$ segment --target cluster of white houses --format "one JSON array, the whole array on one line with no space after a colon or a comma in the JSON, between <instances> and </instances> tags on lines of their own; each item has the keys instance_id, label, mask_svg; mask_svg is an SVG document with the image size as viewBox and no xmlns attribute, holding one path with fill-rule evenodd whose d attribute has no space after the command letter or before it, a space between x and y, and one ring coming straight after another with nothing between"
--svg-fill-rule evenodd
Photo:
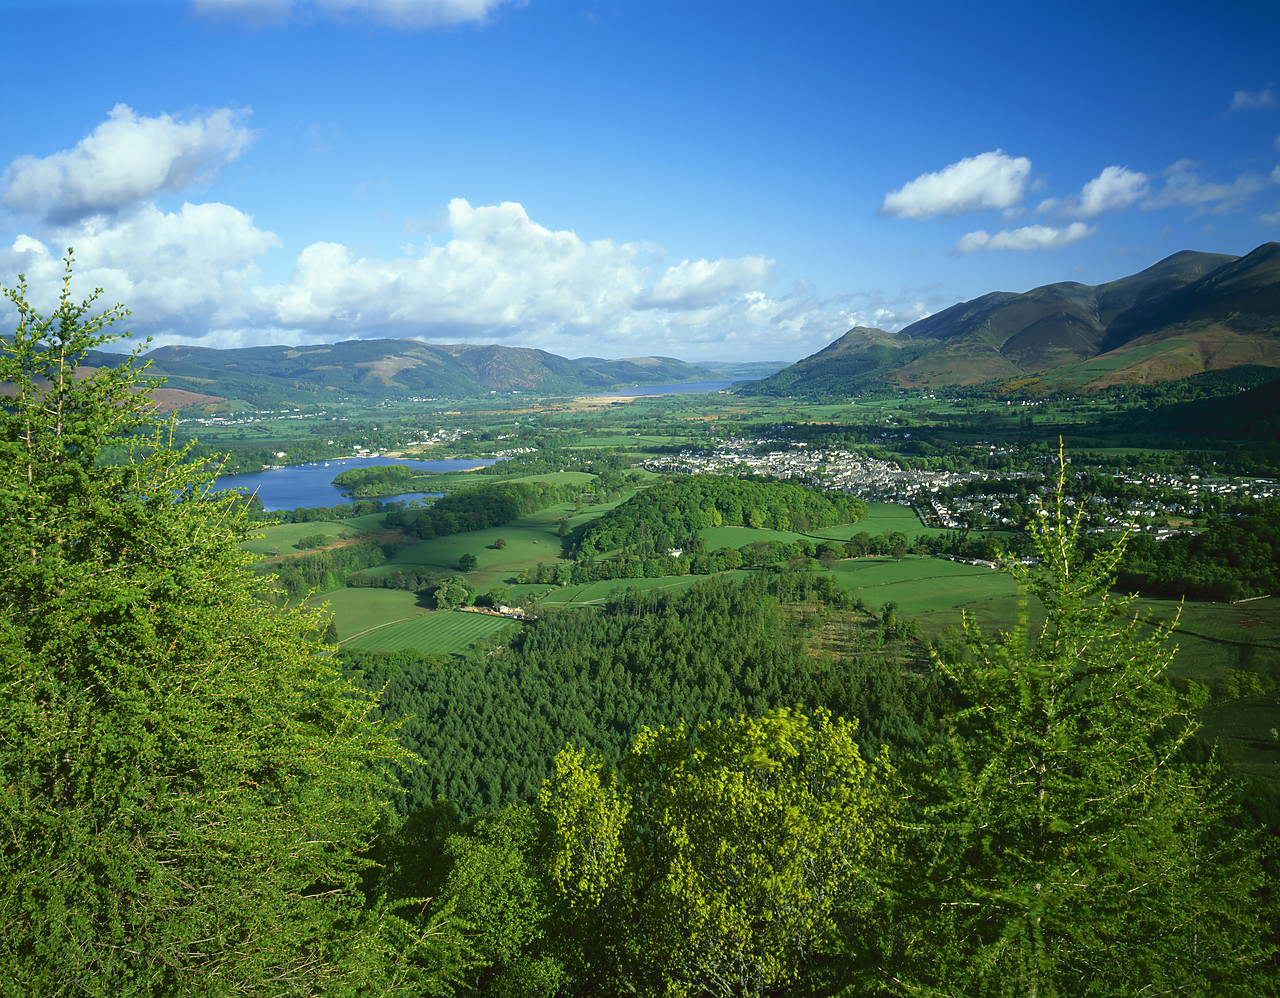
<instances>
[{"instance_id":1,"label":"cluster of white houses","mask_svg":"<svg viewBox=\"0 0 1280 998\"><path fill-rule=\"evenodd\" d=\"M795 478L820 487L845 491L867 500L913 505L925 523L956 530L980 521L995 527L1011 523L1002 513L1001 496L1012 494L1014 481L1040 477L1031 471L943 471L905 470L894 461L870 458L841 450L800 447L763 454L753 452L761 441L734 440L711 452L682 451L678 456L644 463L647 470L660 473L730 473L743 471L780 478ZM1103 518L1106 529L1147 528L1161 534L1172 532L1149 521L1187 515L1191 511L1178 500L1162 503L1154 497L1163 492L1193 497L1215 495L1226 503L1239 498L1266 498L1280 496L1280 481L1250 478L1214 478L1191 475L1131 472L1114 476L1147 497L1111 504ZM964 496L947 496L943 491L953 486L968 486L978 480L986 487Z\"/></svg>"}]
</instances>

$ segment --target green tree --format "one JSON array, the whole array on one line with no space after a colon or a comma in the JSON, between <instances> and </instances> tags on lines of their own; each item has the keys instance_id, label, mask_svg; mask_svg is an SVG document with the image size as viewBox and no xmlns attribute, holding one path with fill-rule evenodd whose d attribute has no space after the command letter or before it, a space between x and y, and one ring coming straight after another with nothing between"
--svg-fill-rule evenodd
<instances>
[{"instance_id":1,"label":"green tree","mask_svg":"<svg viewBox=\"0 0 1280 998\"><path fill-rule=\"evenodd\" d=\"M609 991L672 995L759 994L795 979L803 960L833 932L837 915L849 920L874 897L870 869L890 855L895 808L891 770L884 758L868 764L852 739L855 725L819 711L812 717L782 709L759 717L703 724L692 738L682 728L641 731L624 766L621 784L602 773L601 762L569 747L557 757L555 776L545 784L539 800L556 827L550 870L561 895L576 914L588 964Z\"/></svg>"},{"instance_id":2,"label":"green tree","mask_svg":"<svg viewBox=\"0 0 1280 998\"><path fill-rule=\"evenodd\" d=\"M1170 627L1150 627L1132 612L1132 600L1108 594L1124 541L1091 560L1079 555L1081 520L1065 514L1062 476L1050 507L1032 523L1038 565L1005 564L1023 592L1043 607L1043 624L1031 627L1026 609L1012 632L990 636L966 619L967 659L956 666L935 658L967 704L948 719L949 736L936 745L911 783L924 813L902 868L893 922L901 932L888 974L895 992L983 995L1262 994L1274 987L1257 897L1261 876L1257 853L1226 829L1223 796L1212 767L1186 762L1194 721L1164 675L1175 650L1166 645Z\"/></svg>"},{"instance_id":3,"label":"green tree","mask_svg":"<svg viewBox=\"0 0 1280 998\"><path fill-rule=\"evenodd\" d=\"M516 802L499 813L479 819L467 832L453 835L446 842L444 852L451 865L438 896L466 922L476 958L469 972L471 988L483 993L524 998L554 995L565 982L566 971L554 954L557 940L545 940L551 905L551 886L542 861L545 850L545 817L536 807Z\"/></svg>"},{"instance_id":4,"label":"green tree","mask_svg":"<svg viewBox=\"0 0 1280 998\"><path fill-rule=\"evenodd\" d=\"M459 556L458 563L459 569L464 572L469 572L476 568L478 561L477 557L474 553L466 552Z\"/></svg>"},{"instance_id":5,"label":"green tree","mask_svg":"<svg viewBox=\"0 0 1280 998\"><path fill-rule=\"evenodd\" d=\"M475 595L474 589L461 576L450 576L436 586L433 592L435 604L438 609L456 609L460 607L470 605Z\"/></svg>"},{"instance_id":6,"label":"green tree","mask_svg":"<svg viewBox=\"0 0 1280 998\"><path fill-rule=\"evenodd\" d=\"M106 327L127 313L119 307L91 315L95 296L78 304L70 297L71 255L58 306L47 318L28 305L25 281L3 292L18 311L17 329L0 344L0 376L9 391L0 410L0 691L5 707L0 719L0 961L9 991L35 995L333 994L386 993L438 972L450 946L441 923L416 930L379 906L369 909L356 887L383 791L382 769L408 761L386 728L367 719L374 702L339 679L318 641L322 619L272 607L263 582L244 568L245 507L232 495L208 491L214 471L193 466L173 444L172 425L157 419L136 361L87 373L76 369L86 353L112 339ZM129 454L121 464L99 463L100 453L113 444Z\"/></svg>"}]
</instances>

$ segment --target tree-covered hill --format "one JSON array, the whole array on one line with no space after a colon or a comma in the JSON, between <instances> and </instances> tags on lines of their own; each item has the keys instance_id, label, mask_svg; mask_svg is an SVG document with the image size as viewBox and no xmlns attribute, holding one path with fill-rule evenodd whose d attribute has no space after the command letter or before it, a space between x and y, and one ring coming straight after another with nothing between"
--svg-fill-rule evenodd
<instances>
[{"instance_id":1,"label":"tree-covered hill","mask_svg":"<svg viewBox=\"0 0 1280 998\"><path fill-rule=\"evenodd\" d=\"M804 532L822 527L855 522L866 516L866 506L847 493L824 491L777 479L712 475L685 476L645 489L589 524L575 546L578 559L585 559L625 547L638 556L693 546L700 529L716 526L743 526Z\"/></svg>"}]
</instances>

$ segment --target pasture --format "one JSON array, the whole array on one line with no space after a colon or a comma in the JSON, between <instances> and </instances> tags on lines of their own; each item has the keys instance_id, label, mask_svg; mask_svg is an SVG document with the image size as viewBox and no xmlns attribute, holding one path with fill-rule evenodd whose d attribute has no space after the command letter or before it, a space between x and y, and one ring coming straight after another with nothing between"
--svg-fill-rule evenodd
<instances>
[{"instance_id":1,"label":"pasture","mask_svg":"<svg viewBox=\"0 0 1280 998\"><path fill-rule=\"evenodd\" d=\"M465 575L466 580L481 594L496 585L510 584L523 568L542 562L556 561L561 557L562 541L558 534L558 525L561 518L589 520L592 514L575 515L573 504L558 504L506 525L419 541L399 551L382 567L382 571L398 566L414 565L445 571L455 571L458 560L463 554L473 554L477 560L476 568ZM500 538L506 544L500 548L494 545Z\"/></svg>"},{"instance_id":2,"label":"pasture","mask_svg":"<svg viewBox=\"0 0 1280 998\"><path fill-rule=\"evenodd\" d=\"M341 644L368 630L413 617L426 612L419 603L416 594L402 590L362 588L340 588L308 601L310 606L326 606L332 617L332 623Z\"/></svg>"},{"instance_id":3,"label":"pasture","mask_svg":"<svg viewBox=\"0 0 1280 998\"><path fill-rule=\"evenodd\" d=\"M342 535L353 536L368 532L368 528L362 528L354 524L371 519L363 516L360 520L340 521L322 521L303 523L284 523L262 528L261 537L248 539L240 546L261 558L305 553L293 547L299 539L319 534L327 535L331 541L337 541ZM380 515L374 514L375 522L380 521Z\"/></svg>"},{"instance_id":4,"label":"pasture","mask_svg":"<svg viewBox=\"0 0 1280 998\"><path fill-rule=\"evenodd\" d=\"M342 642L343 646L365 650L393 651L411 649L437 654L455 654L464 652L483 637L519 625L507 618L458 610L426 612L408 619L374 629Z\"/></svg>"},{"instance_id":5,"label":"pasture","mask_svg":"<svg viewBox=\"0 0 1280 998\"><path fill-rule=\"evenodd\" d=\"M674 592L705 581L710 577L703 575L692 575L675 577L605 580L579 585L567 585L562 587L534 586L520 586L513 589L513 594L529 590L547 606L566 606L595 604L603 602L613 590L631 588L647 592L657 590ZM745 578L748 572L739 570L720 574L719 577Z\"/></svg>"}]
</instances>

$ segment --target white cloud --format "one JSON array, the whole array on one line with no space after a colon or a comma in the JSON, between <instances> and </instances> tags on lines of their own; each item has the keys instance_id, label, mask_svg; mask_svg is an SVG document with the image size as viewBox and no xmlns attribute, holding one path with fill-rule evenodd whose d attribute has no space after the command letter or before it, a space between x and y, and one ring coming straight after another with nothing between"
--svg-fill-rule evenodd
<instances>
[{"instance_id":1,"label":"white cloud","mask_svg":"<svg viewBox=\"0 0 1280 998\"><path fill-rule=\"evenodd\" d=\"M1081 222L1075 222L1063 229L1042 225L1033 225L991 234L983 230L968 233L959 240L951 250L954 255L964 255L981 250L1017 250L1026 251L1061 247L1087 238L1095 232L1094 228Z\"/></svg>"},{"instance_id":2,"label":"white cloud","mask_svg":"<svg viewBox=\"0 0 1280 998\"><path fill-rule=\"evenodd\" d=\"M3 203L12 210L43 216L53 223L63 223L98 213L119 211L162 192L178 192L204 180L220 167L239 156L251 139L251 132L239 122L243 114L225 108L186 122L164 115L154 118L139 118L128 106L118 103L104 122L72 149L41 158L23 156L14 161L0 181L4 189Z\"/></svg>"},{"instance_id":3,"label":"white cloud","mask_svg":"<svg viewBox=\"0 0 1280 998\"><path fill-rule=\"evenodd\" d=\"M1280 184L1280 166L1275 167L1270 175L1270 180L1274 183Z\"/></svg>"},{"instance_id":4,"label":"white cloud","mask_svg":"<svg viewBox=\"0 0 1280 998\"><path fill-rule=\"evenodd\" d=\"M1180 160L1161 174L1165 185L1158 191L1152 192L1142 204L1143 209L1152 210L1173 206L1198 208L1196 214L1228 212L1241 206L1244 202L1267 186L1267 179L1255 174L1242 174L1229 184L1206 182L1195 171L1196 164L1188 160Z\"/></svg>"},{"instance_id":5,"label":"white cloud","mask_svg":"<svg viewBox=\"0 0 1280 998\"><path fill-rule=\"evenodd\" d=\"M0 274L25 272L31 285L50 297L60 285L62 268L59 258L65 246L75 248L75 284L81 288L103 287L103 301L126 303L133 313L130 328L141 333L196 329L241 318L246 294L257 275L254 259L280 243L273 233L259 230L248 215L222 203L186 204L177 212L163 212L150 203L124 216L96 216L57 229L45 243L28 235L19 235L9 249L0 249ZM37 304L44 310L54 302L37 298Z\"/></svg>"},{"instance_id":6,"label":"white cloud","mask_svg":"<svg viewBox=\"0 0 1280 998\"><path fill-rule=\"evenodd\" d=\"M880 214L919 219L925 219L940 215L953 215L985 209L1006 209L1018 202L1023 195L1031 169L1031 161L1024 157L1009 157L999 149L962 160L934 173L924 174L886 195L879 210Z\"/></svg>"},{"instance_id":7,"label":"white cloud","mask_svg":"<svg viewBox=\"0 0 1280 998\"><path fill-rule=\"evenodd\" d=\"M1234 92L1228 113L1233 113L1250 110L1264 110L1273 108L1277 106L1277 97L1269 86L1261 91L1238 90Z\"/></svg>"},{"instance_id":8,"label":"white cloud","mask_svg":"<svg viewBox=\"0 0 1280 998\"><path fill-rule=\"evenodd\" d=\"M71 150L40 159L25 156L7 171L8 197L29 214L7 219L14 236L0 250L0 282L11 287L18 273L27 273L34 306L46 312L56 306L64 247L75 247L75 292L102 286L104 304L122 302L133 311L126 328L164 343L190 343L221 347L308 343L356 337L396 336L448 343L512 342L568 356L665 354L694 360L762 356L786 361L818 351L853 325L902 326L927 310L917 299L816 299L806 288L772 291L774 261L760 255L715 259L687 259L669 265L658 246L642 242L586 241L570 230L553 230L537 223L516 203L479 206L455 198L434 223L415 219L404 226L416 241L385 256L359 253L338 241L317 241L296 253L294 274L286 281L264 285L258 263L281 242L248 214L226 203L186 203L168 210L157 199L239 154L250 135L228 111L183 123L168 117L141 119L124 107ZM13 317L0 301L0 329Z\"/></svg>"},{"instance_id":9,"label":"white cloud","mask_svg":"<svg viewBox=\"0 0 1280 998\"><path fill-rule=\"evenodd\" d=\"M457 25L470 22L482 22L503 6L509 6L523 0L194 0L194 9L201 14L229 15L259 26L287 21L291 17L323 17L341 20L365 19L397 28L418 29Z\"/></svg>"},{"instance_id":10,"label":"white cloud","mask_svg":"<svg viewBox=\"0 0 1280 998\"><path fill-rule=\"evenodd\" d=\"M685 261L665 269L655 283L649 280L654 247L603 240L586 242L570 231L552 231L532 221L519 203L475 208L463 198L450 202L445 226L450 236L441 246L429 243L413 256L393 260L358 258L341 243L315 243L302 251L290 283L260 290L257 300L265 315L283 326L303 327L333 335L386 334L499 338L556 335L592 339L604 332L637 321L634 312L657 310L683 314L682 321L758 290L768 279L773 262L757 255L735 259ZM673 321L667 316L644 320L650 322Z\"/></svg>"},{"instance_id":11,"label":"white cloud","mask_svg":"<svg viewBox=\"0 0 1280 998\"><path fill-rule=\"evenodd\" d=\"M639 306L684 309L710 305L728 296L756 290L768 279L774 261L761 256L750 256L732 260L708 261L704 259L694 261L684 260L678 265L668 268L650 290L642 296Z\"/></svg>"},{"instance_id":12,"label":"white cloud","mask_svg":"<svg viewBox=\"0 0 1280 998\"><path fill-rule=\"evenodd\" d=\"M1081 191L1076 214L1088 217L1130 206L1147 194L1148 178L1146 174L1133 171L1121 166L1109 166L1103 170L1099 176L1085 184Z\"/></svg>"}]
</instances>

